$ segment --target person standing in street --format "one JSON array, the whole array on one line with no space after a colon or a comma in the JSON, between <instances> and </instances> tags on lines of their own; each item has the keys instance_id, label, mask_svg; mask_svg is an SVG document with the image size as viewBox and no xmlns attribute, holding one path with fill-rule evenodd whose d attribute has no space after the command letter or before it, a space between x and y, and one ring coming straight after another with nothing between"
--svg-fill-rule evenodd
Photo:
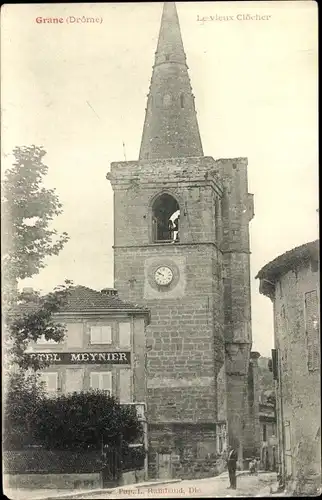
<instances>
[{"instance_id":1,"label":"person standing in street","mask_svg":"<svg viewBox=\"0 0 322 500\"><path fill-rule=\"evenodd\" d=\"M227 465L228 469L230 485L227 489L236 489L237 485L236 475L237 463L238 456L237 451L236 449L230 446L229 445L228 452Z\"/></svg>"}]
</instances>

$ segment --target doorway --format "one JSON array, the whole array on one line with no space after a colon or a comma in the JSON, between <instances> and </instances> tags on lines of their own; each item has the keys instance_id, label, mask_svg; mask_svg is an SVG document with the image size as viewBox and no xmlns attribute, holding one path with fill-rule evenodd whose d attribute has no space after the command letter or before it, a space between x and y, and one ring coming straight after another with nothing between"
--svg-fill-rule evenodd
<instances>
[{"instance_id":1,"label":"doorway","mask_svg":"<svg viewBox=\"0 0 322 500\"><path fill-rule=\"evenodd\" d=\"M172 477L172 472L171 455L169 454L163 454L159 453L158 456L158 478L161 479L171 479Z\"/></svg>"}]
</instances>

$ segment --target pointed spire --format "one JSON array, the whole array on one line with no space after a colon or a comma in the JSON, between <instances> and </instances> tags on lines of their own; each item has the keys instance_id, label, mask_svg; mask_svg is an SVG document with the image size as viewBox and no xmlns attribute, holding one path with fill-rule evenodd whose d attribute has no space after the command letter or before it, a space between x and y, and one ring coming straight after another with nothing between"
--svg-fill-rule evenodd
<instances>
[{"instance_id":1,"label":"pointed spire","mask_svg":"<svg viewBox=\"0 0 322 500\"><path fill-rule=\"evenodd\" d=\"M153 159L203 156L203 152L197 120L194 102L182 40L176 7L174 2L164 2L160 31L148 98L139 159Z\"/></svg>"}]
</instances>

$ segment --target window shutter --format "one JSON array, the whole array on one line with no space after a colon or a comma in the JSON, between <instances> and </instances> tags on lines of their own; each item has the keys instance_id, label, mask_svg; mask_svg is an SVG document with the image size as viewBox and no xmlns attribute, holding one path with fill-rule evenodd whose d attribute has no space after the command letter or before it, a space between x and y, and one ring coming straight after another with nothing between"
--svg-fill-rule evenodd
<instances>
[{"instance_id":1,"label":"window shutter","mask_svg":"<svg viewBox=\"0 0 322 500\"><path fill-rule=\"evenodd\" d=\"M291 438L290 429L290 425L289 421L286 421L284 425L285 444L285 450L286 452L291 450Z\"/></svg>"},{"instance_id":2,"label":"window shutter","mask_svg":"<svg viewBox=\"0 0 322 500\"><path fill-rule=\"evenodd\" d=\"M120 369L119 371L119 375L120 401L122 403L127 403L131 402L131 394L132 390L131 383L131 370L127 369Z\"/></svg>"},{"instance_id":3,"label":"window shutter","mask_svg":"<svg viewBox=\"0 0 322 500\"><path fill-rule=\"evenodd\" d=\"M112 392L112 372L104 372L106 373L101 373L101 386L100 388L105 391L109 391L110 395Z\"/></svg>"},{"instance_id":4,"label":"window shutter","mask_svg":"<svg viewBox=\"0 0 322 500\"><path fill-rule=\"evenodd\" d=\"M105 325L101 327L101 342L110 344L112 341L112 337L111 326L107 326Z\"/></svg>"},{"instance_id":5,"label":"window shutter","mask_svg":"<svg viewBox=\"0 0 322 500\"><path fill-rule=\"evenodd\" d=\"M45 385L45 387L47 392L56 392L58 388L58 373L50 373L46 372L41 375L42 382L43 381Z\"/></svg>"},{"instance_id":6,"label":"window shutter","mask_svg":"<svg viewBox=\"0 0 322 500\"><path fill-rule=\"evenodd\" d=\"M278 380L278 353L277 349L273 349L271 350L272 356L272 366L273 378L274 380Z\"/></svg>"},{"instance_id":7,"label":"window shutter","mask_svg":"<svg viewBox=\"0 0 322 500\"><path fill-rule=\"evenodd\" d=\"M68 348L82 348L83 346L83 323L78 322L80 323L67 323L67 331L66 335L67 345Z\"/></svg>"},{"instance_id":8,"label":"window shutter","mask_svg":"<svg viewBox=\"0 0 322 500\"><path fill-rule=\"evenodd\" d=\"M107 325L97 325L91 327L91 344L111 344L112 342L112 331L111 326Z\"/></svg>"},{"instance_id":9,"label":"window shutter","mask_svg":"<svg viewBox=\"0 0 322 500\"><path fill-rule=\"evenodd\" d=\"M50 373L48 377L48 388L50 392L52 392L57 391L58 385L58 373Z\"/></svg>"},{"instance_id":10,"label":"window shutter","mask_svg":"<svg viewBox=\"0 0 322 500\"><path fill-rule=\"evenodd\" d=\"M130 347L131 345L131 326L130 322L123 322L119 323L119 343L120 347Z\"/></svg>"},{"instance_id":11,"label":"window shutter","mask_svg":"<svg viewBox=\"0 0 322 500\"><path fill-rule=\"evenodd\" d=\"M312 370L314 365L314 345L312 344L308 344L307 348L308 356L308 366L309 370Z\"/></svg>"},{"instance_id":12,"label":"window shutter","mask_svg":"<svg viewBox=\"0 0 322 500\"><path fill-rule=\"evenodd\" d=\"M307 339L307 350L308 370L311 371L319 369L320 360L319 359L319 330L318 311L318 307L317 292L318 291L315 290L305 293L305 324Z\"/></svg>"},{"instance_id":13,"label":"window shutter","mask_svg":"<svg viewBox=\"0 0 322 500\"><path fill-rule=\"evenodd\" d=\"M315 368L315 369L319 369L320 365L320 353L319 344L317 343L313 345L313 364Z\"/></svg>"},{"instance_id":14,"label":"window shutter","mask_svg":"<svg viewBox=\"0 0 322 500\"><path fill-rule=\"evenodd\" d=\"M97 344L101 343L101 327L99 326L91 326L90 333L90 342L93 344Z\"/></svg>"},{"instance_id":15,"label":"window shutter","mask_svg":"<svg viewBox=\"0 0 322 500\"><path fill-rule=\"evenodd\" d=\"M100 389L100 373L98 372L92 372L90 375L90 387L95 390L96 389Z\"/></svg>"},{"instance_id":16,"label":"window shutter","mask_svg":"<svg viewBox=\"0 0 322 500\"><path fill-rule=\"evenodd\" d=\"M67 369L66 372L66 393L80 392L83 388L83 369L77 369L73 368L71 369Z\"/></svg>"}]
</instances>

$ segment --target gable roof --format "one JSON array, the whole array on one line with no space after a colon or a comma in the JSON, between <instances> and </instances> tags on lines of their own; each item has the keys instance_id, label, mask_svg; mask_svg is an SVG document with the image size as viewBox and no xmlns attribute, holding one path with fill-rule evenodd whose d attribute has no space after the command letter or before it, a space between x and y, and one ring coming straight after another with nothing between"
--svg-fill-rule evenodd
<instances>
[{"instance_id":1,"label":"gable roof","mask_svg":"<svg viewBox=\"0 0 322 500\"><path fill-rule=\"evenodd\" d=\"M149 309L120 299L117 294L116 290L110 289L103 290L100 292L84 286L76 286L70 288L66 304L60 308L60 312L81 312L106 311L113 310L142 313L149 313Z\"/></svg>"},{"instance_id":2,"label":"gable roof","mask_svg":"<svg viewBox=\"0 0 322 500\"><path fill-rule=\"evenodd\" d=\"M66 302L60 306L59 310L54 316L66 313L77 313L81 314L92 313L92 314L99 313L104 314L122 312L133 314L138 314L147 316L148 324L150 320L150 312L148 308L130 302L124 301L119 298L115 289L104 289L100 292L84 286L74 286L69 288ZM24 314L36 313L39 308L39 304L36 296L30 298L26 303L21 303L11 311L11 315L16 312Z\"/></svg>"}]
</instances>

